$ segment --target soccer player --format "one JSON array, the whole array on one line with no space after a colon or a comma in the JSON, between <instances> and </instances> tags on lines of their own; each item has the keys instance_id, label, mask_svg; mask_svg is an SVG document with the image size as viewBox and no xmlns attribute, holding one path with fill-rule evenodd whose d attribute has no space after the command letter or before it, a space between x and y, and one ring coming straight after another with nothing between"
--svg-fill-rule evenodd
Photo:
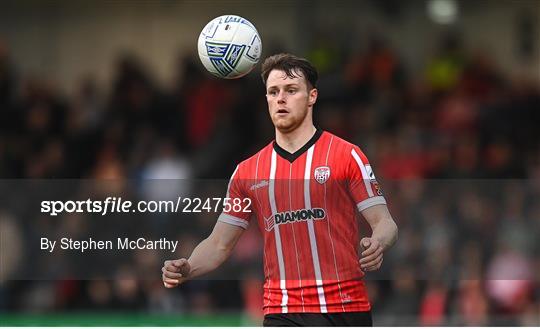
<instances>
[{"instance_id":1,"label":"soccer player","mask_svg":"<svg viewBox=\"0 0 540 329\"><path fill-rule=\"evenodd\" d=\"M196 247L189 258L166 261L162 269L165 288L173 288L188 280L214 270L228 258L243 232L253 220L257 222L264 239L264 326L372 326L371 308L362 278L365 272L379 269L383 260L383 253L397 240L397 227L387 208L386 203L368 160L358 147L328 132L317 129L312 120L313 107L317 99L317 71L307 60L288 54L277 54L266 59L262 68L270 117L275 127L275 140L251 157L238 165L229 182L227 197L231 200L251 199L250 213L244 207L230 207L221 213L211 234ZM372 228L372 236L360 239L355 211L360 212Z\"/></svg>"}]
</instances>

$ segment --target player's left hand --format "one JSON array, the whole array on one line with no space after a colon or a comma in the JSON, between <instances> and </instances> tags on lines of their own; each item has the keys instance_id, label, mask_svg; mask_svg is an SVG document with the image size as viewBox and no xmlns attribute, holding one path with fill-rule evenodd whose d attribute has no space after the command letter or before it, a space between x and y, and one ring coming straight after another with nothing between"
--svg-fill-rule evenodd
<instances>
[{"instance_id":1,"label":"player's left hand","mask_svg":"<svg viewBox=\"0 0 540 329\"><path fill-rule=\"evenodd\" d=\"M361 239L360 246L365 250L361 253L360 264L362 271L373 271L377 270L381 267L383 259L383 247L377 239L366 237Z\"/></svg>"}]
</instances>

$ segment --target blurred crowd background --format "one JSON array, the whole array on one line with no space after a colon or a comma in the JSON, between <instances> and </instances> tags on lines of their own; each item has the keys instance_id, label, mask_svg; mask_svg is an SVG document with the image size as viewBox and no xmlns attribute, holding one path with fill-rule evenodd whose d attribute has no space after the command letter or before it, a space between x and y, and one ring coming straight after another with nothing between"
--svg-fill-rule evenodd
<instances>
[{"instance_id":1,"label":"blurred crowd background","mask_svg":"<svg viewBox=\"0 0 540 329\"><path fill-rule=\"evenodd\" d=\"M360 11L377 22L355 35L354 21L323 17L341 12L320 1L272 4L294 19L284 22L280 31L278 11L265 15L268 3L260 3L261 9L239 1L231 4L237 14L246 15L259 29L263 42L263 57L286 50L310 59L320 71L319 98L314 113L317 125L360 146L368 156L385 190L390 209L400 228L400 242L389 254L380 279L367 280L377 325L539 325L540 311L540 128L540 9L537 1L411 1L410 6L398 1L367 1L357 4L342 2L343 12ZM187 17L198 5L191 2L156 1L147 3L99 2L103 12L132 11L132 25L119 27L110 34L149 35L173 34L181 46L167 57L174 59L169 66L142 55L136 49L161 47L150 39L140 40L134 48L119 45L113 60L96 59L101 44L115 43L104 33L87 39L86 49L61 42L70 39L58 32L81 23L99 25L93 4L79 5L90 14L77 12L77 5L61 1L42 4L32 1L15 4L8 1L0 6L0 179L87 179L125 181L142 181L152 179L227 179L237 164L272 140L274 130L269 120L259 66L245 78L230 81L213 78L198 61L194 40L209 19L229 11L225 3L199 5L199 20ZM250 323L260 322L262 301L260 276L248 272L242 280L193 281L174 291L163 290L159 279L160 259L141 255L133 265L156 273L156 280L130 277L128 266L117 277L91 280L18 280L10 275L10 270L29 260L25 237L78 231L73 218L46 219L41 227L25 227L17 217L23 206L8 198L1 201L2 265L0 272L0 314L19 314L85 312L104 314L118 312L200 315L235 314ZM228 266L239 268L260 260L260 236L255 228L243 236ZM157 30L156 25L144 21L146 16L170 18L188 20L194 32ZM58 19L50 39L20 46L32 31L19 32L6 24L36 23L34 32L41 38L52 32L39 24ZM203 222L195 235L176 233L186 256L216 218L192 218L194 223ZM399 40L400 30L411 13L424 19L411 31L415 44ZM108 69L74 71L73 62L85 67L87 61L100 63ZM487 37L483 43L469 37L500 34L501 44ZM195 186L182 186L183 192L208 193ZM72 65L68 73L55 53ZM169 223L176 219L171 215L158 223ZM76 38L76 29L66 35ZM480 22L469 26L466 19Z\"/></svg>"}]
</instances>

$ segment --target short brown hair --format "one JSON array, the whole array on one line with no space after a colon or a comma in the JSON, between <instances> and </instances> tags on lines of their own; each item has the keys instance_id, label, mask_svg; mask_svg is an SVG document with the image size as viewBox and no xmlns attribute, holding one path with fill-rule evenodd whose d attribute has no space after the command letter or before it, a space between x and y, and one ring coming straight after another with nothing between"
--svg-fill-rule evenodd
<instances>
[{"instance_id":1,"label":"short brown hair","mask_svg":"<svg viewBox=\"0 0 540 329\"><path fill-rule=\"evenodd\" d=\"M281 53L268 57L263 63L261 76L265 86L269 75L272 70L277 70L284 71L288 77L292 78L297 77L300 71L308 84L308 87L316 88L318 77L318 73L316 69L308 60L286 53Z\"/></svg>"}]
</instances>

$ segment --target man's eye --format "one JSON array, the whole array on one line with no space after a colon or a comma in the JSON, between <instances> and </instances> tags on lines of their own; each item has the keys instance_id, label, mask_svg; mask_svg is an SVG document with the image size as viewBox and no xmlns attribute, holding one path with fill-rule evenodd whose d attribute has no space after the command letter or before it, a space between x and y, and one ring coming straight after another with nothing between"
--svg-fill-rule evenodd
<instances>
[{"instance_id":1,"label":"man's eye","mask_svg":"<svg viewBox=\"0 0 540 329\"><path fill-rule=\"evenodd\" d=\"M272 96L273 96L277 95L277 91L273 90L271 91L269 91L268 94Z\"/></svg>"},{"instance_id":2,"label":"man's eye","mask_svg":"<svg viewBox=\"0 0 540 329\"><path fill-rule=\"evenodd\" d=\"M293 94L296 93L296 89L289 89L288 92L289 94Z\"/></svg>"}]
</instances>

